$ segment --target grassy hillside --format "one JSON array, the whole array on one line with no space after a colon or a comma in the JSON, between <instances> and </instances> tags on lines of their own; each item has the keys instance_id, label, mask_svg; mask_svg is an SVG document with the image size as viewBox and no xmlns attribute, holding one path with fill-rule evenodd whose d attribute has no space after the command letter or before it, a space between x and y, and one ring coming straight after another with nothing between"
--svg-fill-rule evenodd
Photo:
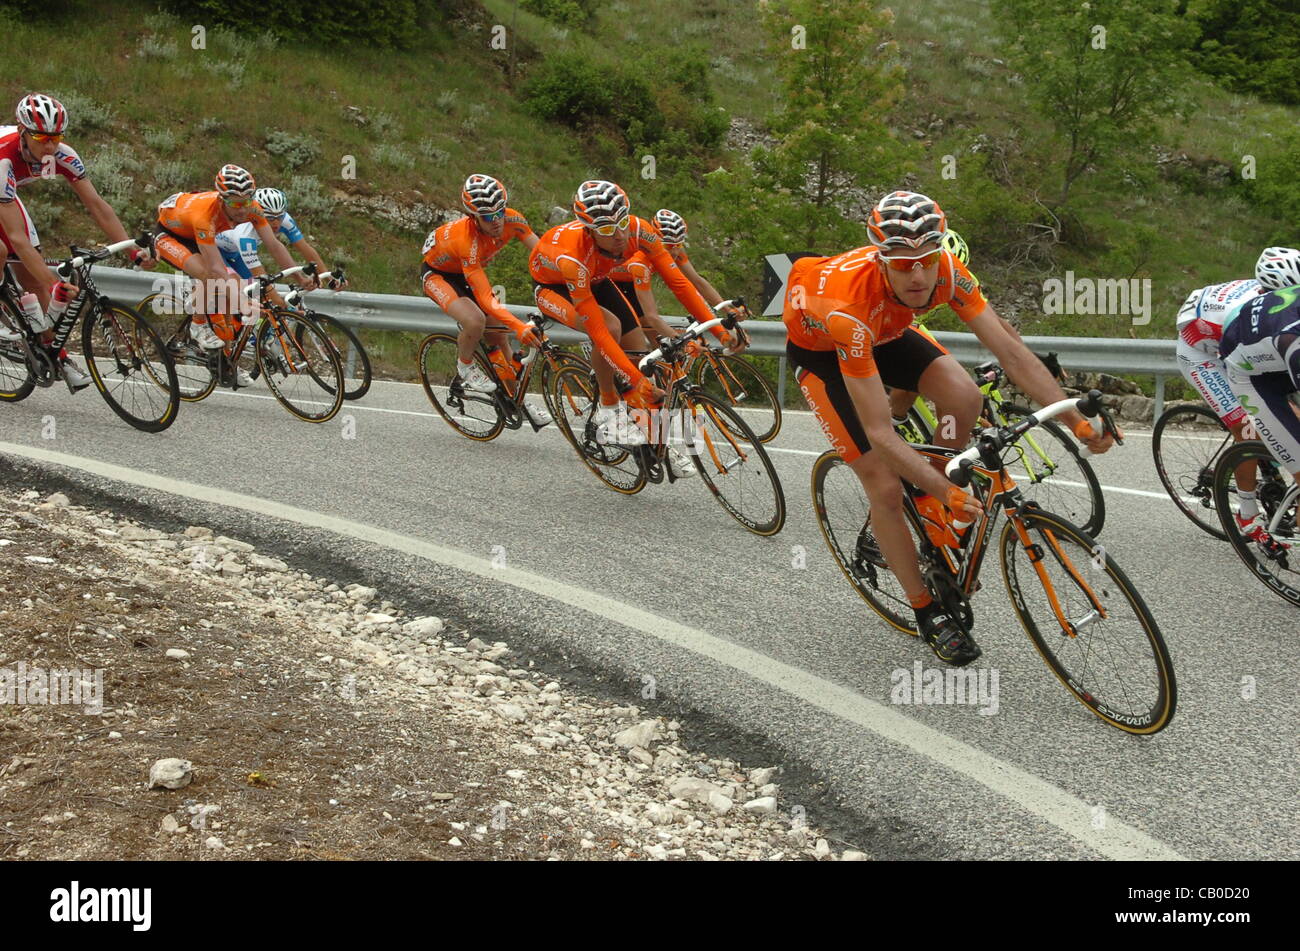
<instances>
[{"instance_id":1,"label":"grassy hillside","mask_svg":"<svg viewBox=\"0 0 1300 951\"><path fill-rule=\"evenodd\" d=\"M353 268L358 289L413 293L421 240L442 210L454 208L460 183L470 171L487 171L508 181L514 204L544 229L549 208L567 204L576 183L595 174L623 180L642 214L689 195L705 209L691 216L692 257L705 276L719 272L729 209L710 206L698 173L745 162L745 154L722 147L698 162L661 162L655 180L640 178L641 161L597 128L581 134L536 119L518 96L521 83L548 50L578 49L599 62L623 63L650 77L663 57L687 48L707 60L716 102L732 116L758 128L780 98L752 4L730 0L607 0L584 29L558 27L502 0L466 5L425 27L426 47L412 52L318 49L283 43L253 31L209 30L206 51L190 49L190 25L131 3L105 0L70 33L56 26L2 21L0 57L25 64L23 74L0 80L0 102L11 102L30 87L60 94L73 112L71 140L129 226L145 223L155 202L174 190L205 187L216 167L229 160L248 166L263 184L283 186L314 243ZM1048 126L1028 109L1018 77L1002 62L987 0L932 0L898 5L895 32L908 74L908 97L891 118L898 135L920 146L915 185L935 196L973 243L973 265L995 303L1016 316L1027 333L1168 335L1177 304L1191 287L1248 273L1263 242L1296 226L1245 204L1234 189L1205 185L1203 171L1217 162L1235 171L1248 153L1264 164L1278 155L1274 130L1295 126L1300 111L1225 93L1203 80L1193 81L1194 112L1159 129L1165 154L1188 153L1158 173L1155 152L1140 153L1132 168L1087 175L1077 187L1089 242L1078 246L1016 246L997 222L1005 186L988 178L990 169L1014 190L1042 178L1041 157L1051 154ZM1151 278L1157 314L1149 327L1132 327L1127 318L1044 317L1036 306L1043 280L1068 269L1081 276ZM94 227L64 188L45 184L24 191L50 250L94 237ZM530 293L521 249L512 246L491 269L513 302L524 302ZM518 41L512 78L509 52L489 49L490 28L514 23ZM748 277L723 290L757 296L761 267L756 262L728 262ZM940 161L949 153L959 158L957 181L940 178ZM342 177L347 155L355 158L356 179ZM896 182L863 182L878 193Z\"/></svg>"}]
</instances>

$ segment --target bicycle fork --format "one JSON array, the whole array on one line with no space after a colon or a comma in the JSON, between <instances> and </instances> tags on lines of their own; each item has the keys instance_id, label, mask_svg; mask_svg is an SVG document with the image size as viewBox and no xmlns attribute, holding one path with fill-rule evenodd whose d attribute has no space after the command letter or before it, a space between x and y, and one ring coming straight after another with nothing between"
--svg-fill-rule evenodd
<instances>
[{"instance_id":1,"label":"bicycle fork","mask_svg":"<svg viewBox=\"0 0 1300 951\"><path fill-rule=\"evenodd\" d=\"M1043 534L1057 562L1064 568L1088 599L1092 606L1088 612L1075 621L1070 620L1066 615L1051 579L1042 563L1047 556L1042 546L1032 541L1022 520L1013 517L1012 522L1019 540L1034 568L1064 635L1072 638L1077 636L1097 621L1108 616L1104 604L1063 549L1054 533L1044 527ZM1102 550L1097 548L1097 556L1104 558Z\"/></svg>"}]
</instances>

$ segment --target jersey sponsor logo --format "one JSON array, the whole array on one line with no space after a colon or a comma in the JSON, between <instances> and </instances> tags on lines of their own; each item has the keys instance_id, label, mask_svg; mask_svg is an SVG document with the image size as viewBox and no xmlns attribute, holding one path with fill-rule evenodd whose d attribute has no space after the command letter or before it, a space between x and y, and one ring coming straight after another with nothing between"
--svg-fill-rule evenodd
<instances>
[{"instance_id":1,"label":"jersey sponsor logo","mask_svg":"<svg viewBox=\"0 0 1300 951\"><path fill-rule=\"evenodd\" d=\"M195 229L195 238L199 241L208 241L211 237L211 232L205 229Z\"/></svg>"},{"instance_id":2,"label":"jersey sponsor logo","mask_svg":"<svg viewBox=\"0 0 1300 951\"><path fill-rule=\"evenodd\" d=\"M80 158L76 154L65 151L61 151L58 156L61 163L79 178L84 177L86 173L85 167Z\"/></svg>"},{"instance_id":3,"label":"jersey sponsor logo","mask_svg":"<svg viewBox=\"0 0 1300 951\"><path fill-rule=\"evenodd\" d=\"M954 279L955 286L968 294L973 294L975 287L975 283L964 276L960 274L955 274Z\"/></svg>"},{"instance_id":4,"label":"jersey sponsor logo","mask_svg":"<svg viewBox=\"0 0 1300 951\"><path fill-rule=\"evenodd\" d=\"M812 314L804 313L801 316L801 323L805 331L812 333L818 331L823 333L827 333L828 329L825 323Z\"/></svg>"}]
</instances>

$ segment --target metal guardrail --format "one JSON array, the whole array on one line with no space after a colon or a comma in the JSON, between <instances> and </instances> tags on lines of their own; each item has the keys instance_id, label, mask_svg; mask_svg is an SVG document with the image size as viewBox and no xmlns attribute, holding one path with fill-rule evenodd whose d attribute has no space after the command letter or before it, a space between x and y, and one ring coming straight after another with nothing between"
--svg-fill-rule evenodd
<instances>
[{"instance_id":1,"label":"metal guardrail","mask_svg":"<svg viewBox=\"0 0 1300 951\"><path fill-rule=\"evenodd\" d=\"M1103 372L1118 375L1154 376L1156 382L1153 421L1163 410L1166 377L1179 377L1174 340L1025 336L1024 343L1036 352L1056 352L1063 366L1072 371ZM424 334L456 330L456 322L426 297L319 290L304 295L310 306L321 310L354 327ZM145 271L95 266L91 273L102 293L133 303L158 290L176 290L178 275L155 274ZM785 355L786 336L784 324L777 320L750 320L745 325L752 342L749 354L778 357L778 392L784 405L787 371ZM973 366L993 358L991 353L970 333L936 331L932 334L962 365ZM577 344L587 340L586 334L552 323L547 334L560 344ZM534 306L507 305L507 310L522 318L538 312ZM670 325L683 326L689 322L685 317L665 316Z\"/></svg>"}]
</instances>

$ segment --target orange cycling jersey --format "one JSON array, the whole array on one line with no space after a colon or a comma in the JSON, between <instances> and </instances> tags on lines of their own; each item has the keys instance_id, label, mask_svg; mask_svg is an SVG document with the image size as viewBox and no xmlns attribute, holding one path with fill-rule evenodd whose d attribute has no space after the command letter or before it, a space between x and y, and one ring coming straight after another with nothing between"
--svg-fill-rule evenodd
<instances>
[{"instance_id":1,"label":"orange cycling jersey","mask_svg":"<svg viewBox=\"0 0 1300 951\"><path fill-rule=\"evenodd\" d=\"M573 305L584 320L584 327L602 353L635 385L643 376L623 352L606 327L599 307L592 294L593 285L609 277L616 267L629 264L638 254L660 276L697 321L707 321L713 316L706 302L677 266L651 222L631 215L625 251L617 257L601 252L590 232L577 220L548 230L533 249L529 263L531 276L539 284L562 284L567 287Z\"/></svg>"},{"instance_id":2,"label":"orange cycling jersey","mask_svg":"<svg viewBox=\"0 0 1300 951\"><path fill-rule=\"evenodd\" d=\"M637 290L649 290L651 286L651 267L644 253L638 252L625 262L618 265L610 272L611 279L621 282L633 282ZM674 261L679 267L690 260L681 246L664 246Z\"/></svg>"},{"instance_id":3,"label":"orange cycling jersey","mask_svg":"<svg viewBox=\"0 0 1300 951\"><path fill-rule=\"evenodd\" d=\"M474 220L467 216L441 226L430 233L425 241L423 262L437 272L463 274L481 308L486 313L514 328L523 325L497 301L483 268L512 240L534 235L524 215L513 209L507 208L501 237L492 237L481 231Z\"/></svg>"},{"instance_id":4,"label":"orange cycling jersey","mask_svg":"<svg viewBox=\"0 0 1300 951\"><path fill-rule=\"evenodd\" d=\"M215 245L216 235L236 227L226 215L224 204L216 191L196 193L177 193L164 200L158 207L158 222L162 227L176 235L202 245ZM267 223L261 212L261 208L255 204L257 212L248 221L256 227L266 227Z\"/></svg>"},{"instance_id":5,"label":"orange cycling jersey","mask_svg":"<svg viewBox=\"0 0 1300 951\"><path fill-rule=\"evenodd\" d=\"M812 351L836 351L842 375L865 379L878 373L872 349L899 338L913 322L915 316L945 303L964 321L972 320L988 306L978 283L965 267L947 251L943 254L934 291L929 302L919 308L909 308L896 299L877 260L877 249L868 246L830 257L801 258L791 267L783 316L790 342Z\"/></svg>"}]
</instances>

